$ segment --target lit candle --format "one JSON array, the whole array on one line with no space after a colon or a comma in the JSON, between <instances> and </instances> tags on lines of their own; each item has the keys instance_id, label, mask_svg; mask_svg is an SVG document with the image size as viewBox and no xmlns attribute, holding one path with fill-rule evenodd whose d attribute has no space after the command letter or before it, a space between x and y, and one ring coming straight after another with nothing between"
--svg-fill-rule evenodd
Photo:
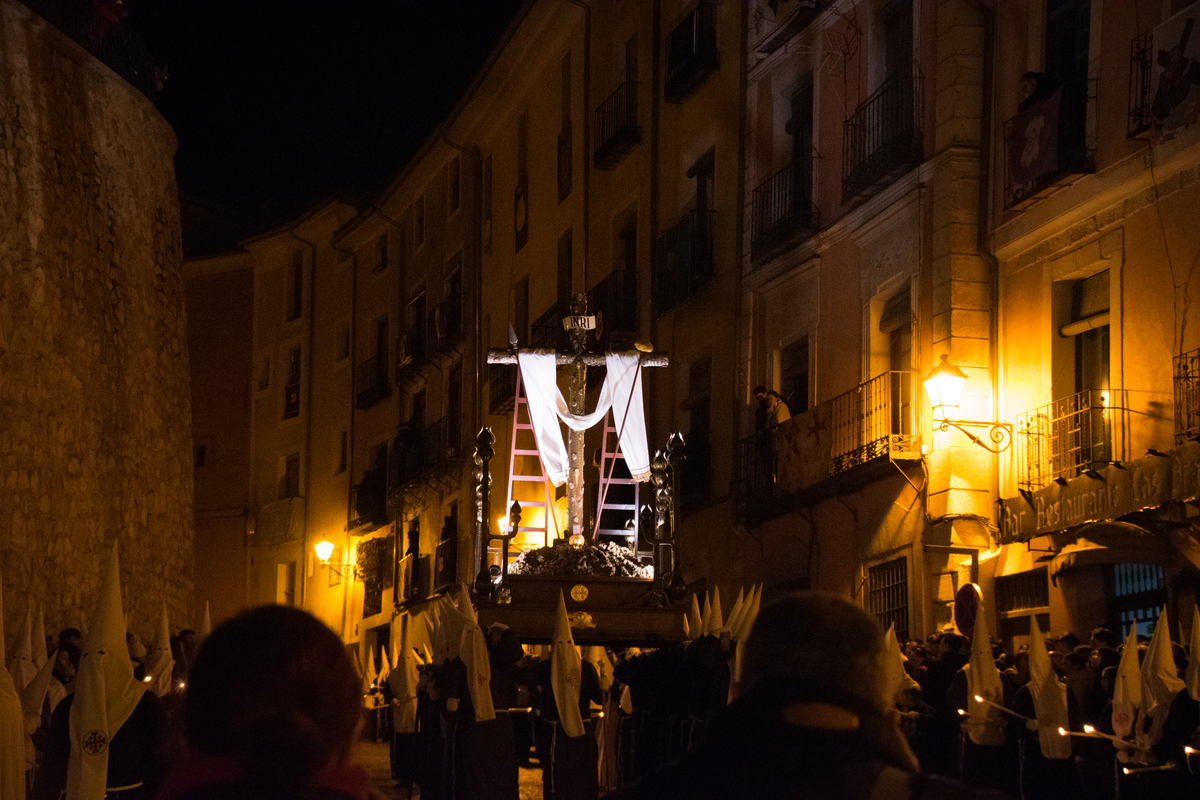
<instances>
[{"instance_id":1,"label":"lit candle","mask_svg":"<svg viewBox=\"0 0 1200 800\"><path fill-rule=\"evenodd\" d=\"M1027 721L1032 721L1030 718L1020 714L994 702L985 699L979 695L975 695L974 698L979 703L995 708L1000 711L1022 720Z\"/></svg>"}]
</instances>

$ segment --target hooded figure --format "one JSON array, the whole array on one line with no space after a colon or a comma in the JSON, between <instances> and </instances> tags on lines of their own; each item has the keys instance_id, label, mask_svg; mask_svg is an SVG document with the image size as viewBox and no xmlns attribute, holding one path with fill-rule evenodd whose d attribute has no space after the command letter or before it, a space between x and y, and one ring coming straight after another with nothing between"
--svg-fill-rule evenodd
<instances>
[{"instance_id":1,"label":"hooded figure","mask_svg":"<svg viewBox=\"0 0 1200 800\"><path fill-rule=\"evenodd\" d=\"M5 648L3 601L3 581L0 577L0 798L22 800L25 796L25 771L26 767L24 721L22 703L10 674L5 665Z\"/></svg>"},{"instance_id":2,"label":"hooded figure","mask_svg":"<svg viewBox=\"0 0 1200 800\"><path fill-rule=\"evenodd\" d=\"M203 617L199 629L197 637L200 642L212 632L212 626L209 603L206 599Z\"/></svg>"},{"instance_id":3,"label":"hooded figure","mask_svg":"<svg viewBox=\"0 0 1200 800\"><path fill-rule=\"evenodd\" d=\"M1071 757L1070 737L1059 734L1059 728L1069 728L1067 686L1059 680L1052 667L1044 638L1034 616L1030 616L1031 638L1029 653L1029 687L1035 710L1040 751L1046 759L1066 759Z\"/></svg>"},{"instance_id":4,"label":"hooded figure","mask_svg":"<svg viewBox=\"0 0 1200 800\"><path fill-rule=\"evenodd\" d=\"M170 643L170 632L167 605L164 599L160 620L152 647L146 659L146 678L147 688L160 698L171 692L173 687L174 660Z\"/></svg>"},{"instance_id":5,"label":"hooded figure","mask_svg":"<svg viewBox=\"0 0 1200 800\"><path fill-rule=\"evenodd\" d=\"M543 768L543 797L547 800L593 800L598 796L599 756L598 743L585 716L591 702L600 703L602 699L596 670L589 662L583 662L573 640L564 599L560 591L549 661L538 664L538 674L543 693L542 707L544 747L539 749L549 754L549 766Z\"/></svg>"},{"instance_id":6,"label":"hooded figure","mask_svg":"<svg viewBox=\"0 0 1200 800\"><path fill-rule=\"evenodd\" d=\"M1121 737L1127 737L1132 734L1139 710L1142 704L1142 683L1140 674L1136 625L1131 625L1118 667L1112 701L1112 725L1115 734ZM1118 757L1126 756L1126 750L1119 747Z\"/></svg>"},{"instance_id":7,"label":"hooded figure","mask_svg":"<svg viewBox=\"0 0 1200 800\"><path fill-rule=\"evenodd\" d=\"M465 622L459 645L459 654L465 666L469 693L475 712L475 722L491 721L496 718L490 687L491 671L487 647L483 634L464 586L460 597L459 612L464 618Z\"/></svg>"},{"instance_id":8,"label":"hooded figure","mask_svg":"<svg viewBox=\"0 0 1200 800\"><path fill-rule=\"evenodd\" d=\"M553 635L551 662L551 683L561 725L566 735L573 738L584 735L584 728L579 706L581 675L581 659L575 647L563 596L560 589L560 596Z\"/></svg>"},{"instance_id":9,"label":"hooded figure","mask_svg":"<svg viewBox=\"0 0 1200 800\"><path fill-rule=\"evenodd\" d=\"M1156 624L1144 661L1141 666L1142 706L1139 719L1149 719L1150 725L1139 724L1139 728L1146 731L1146 746L1156 745L1162 738L1164 723L1176 696L1184 687L1185 682L1179 678L1173 656L1165 605Z\"/></svg>"},{"instance_id":10,"label":"hooded figure","mask_svg":"<svg viewBox=\"0 0 1200 800\"><path fill-rule=\"evenodd\" d=\"M37 670L33 663L33 650L31 644L31 612L27 607L25 616L13 642L13 652L8 663L8 671L14 682L15 687L19 691L34 678Z\"/></svg>"},{"instance_id":11,"label":"hooded figure","mask_svg":"<svg viewBox=\"0 0 1200 800\"><path fill-rule=\"evenodd\" d=\"M91 616L91 633L83 643L74 699L69 711L70 754L66 785L67 800L98 800L105 795L109 769L109 744L137 707L145 691L145 685L135 679L126 647L117 544L114 543L95 608Z\"/></svg>"},{"instance_id":12,"label":"hooded figure","mask_svg":"<svg viewBox=\"0 0 1200 800\"><path fill-rule=\"evenodd\" d=\"M994 706L976 699L1002 705L1004 701L1002 680L992 655L990 638L982 601L978 608L971 643L971 657L965 668L968 694L967 701L967 733L971 741L978 745L993 746L1002 744L1005 739L1004 727L1000 723L1001 712Z\"/></svg>"},{"instance_id":13,"label":"hooded figure","mask_svg":"<svg viewBox=\"0 0 1200 800\"><path fill-rule=\"evenodd\" d=\"M905 691L912 689L920 689L919 685L909 675L904 666L904 661L895 632L895 624L891 623L884 637L886 680L885 689L887 697L891 698L894 703L899 701Z\"/></svg>"}]
</instances>

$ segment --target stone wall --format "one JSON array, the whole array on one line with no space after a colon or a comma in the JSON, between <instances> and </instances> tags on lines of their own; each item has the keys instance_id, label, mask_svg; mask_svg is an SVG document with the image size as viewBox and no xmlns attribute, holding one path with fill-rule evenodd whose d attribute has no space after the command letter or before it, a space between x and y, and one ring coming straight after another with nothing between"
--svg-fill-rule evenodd
<instances>
[{"instance_id":1,"label":"stone wall","mask_svg":"<svg viewBox=\"0 0 1200 800\"><path fill-rule=\"evenodd\" d=\"M173 628L194 627L192 485L189 384L178 206L173 166L176 137L146 97L15 0L0 0L0 571L3 575L5 625L10 641L29 603L43 603L48 633L81 622L94 603L104 555L114 541L120 542L122 578L130 629L150 640L165 599Z\"/></svg>"}]
</instances>

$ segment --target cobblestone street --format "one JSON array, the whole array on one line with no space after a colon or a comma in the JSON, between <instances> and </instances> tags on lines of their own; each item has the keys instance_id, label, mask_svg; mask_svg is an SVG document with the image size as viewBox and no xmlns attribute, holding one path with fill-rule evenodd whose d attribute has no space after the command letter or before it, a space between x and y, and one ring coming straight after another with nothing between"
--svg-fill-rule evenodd
<instances>
[{"instance_id":1,"label":"cobblestone street","mask_svg":"<svg viewBox=\"0 0 1200 800\"><path fill-rule=\"evenodd\" d=\"M360 741L356 751L356 762L367 771L371 785L384 797L396 800L408 800L407 790L398 790L390 777L389 748L387 742ZM520 800L542 800L540 769L522 769L520 771ZM414 791L413 797L420 797L419 792Z\"/></svg>"}]
</instances>

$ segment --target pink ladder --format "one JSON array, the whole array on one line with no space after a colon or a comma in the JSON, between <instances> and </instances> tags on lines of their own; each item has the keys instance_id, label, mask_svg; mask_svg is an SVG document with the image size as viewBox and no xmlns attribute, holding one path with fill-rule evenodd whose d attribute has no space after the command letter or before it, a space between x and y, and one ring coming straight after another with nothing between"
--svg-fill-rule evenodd
<instances>
[{"instance_id":1,"label":"pink ladder","mask_svg":"<svg viewBox=\"0 0 1200 800\"><path fill-rule=\"evenodd\" d=\"M620 448L619 436L611 410L605 417L603 427L597 509L593 540L598 542L600 536L624 539L627 547L636 554L639 547L640 516L639 512L640 486L631 476Z\"/></svg>"},{"instance_id":2,"label":"pink ladder","mask_svg":"<svg viewBox=\"0 0 1200 800\"><path fill-rule=\"evenodd\" d=\"M514 405L506 503L504 509L506 521L514 500L520 503L522 511L520 524L513 534L528 533L541 533L544 546L549 546L552 540L558 536L553 507L554 497L553 487L542 464L537 445L522 379L518 370L517 388ZM532 512L539 507L543 510L541 525L529 524L537 516ZM540 496L534 483L543 485ZM493 551L499 560L499 548L493 546Z\"/></svg>"}]
</instances>

